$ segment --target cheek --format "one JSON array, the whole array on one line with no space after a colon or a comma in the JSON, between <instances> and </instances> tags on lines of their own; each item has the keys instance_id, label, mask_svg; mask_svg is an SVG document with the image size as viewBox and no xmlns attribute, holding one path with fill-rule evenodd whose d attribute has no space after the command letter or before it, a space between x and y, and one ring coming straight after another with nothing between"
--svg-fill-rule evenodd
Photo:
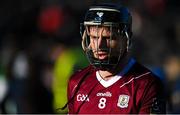
<instances>
[{"instance_id":1,"label":"cheek","mask_svg":"<svg viewBox=\"0 0 180 115\"><path fill-rule=\"evenodd\" d=\"M111 46L110 44L111 48L125 48L126 46L126 40L122 39L118 39L120 40L112 40L111 42Z\"/></svg>"},{"instance_id":2,"label":"cheek","mask_svg":"<svg viewBox=\"0 0 180 115\"><path fill-rule=\"evenodd\" d=\"M93 50L97 45L95 40L90 40L90 45Z\"/></svg>"},{"instance_id":3,"label":"cheek","mask_svg":"<svg viewBox=\"0 0 180 115\"><path fill-rule=\"evenodd\" d=\"M118 48L120 44L118 43L121 41L117 41L113 40L109 43L111 48Z\"/></svg>"}]
</instances>

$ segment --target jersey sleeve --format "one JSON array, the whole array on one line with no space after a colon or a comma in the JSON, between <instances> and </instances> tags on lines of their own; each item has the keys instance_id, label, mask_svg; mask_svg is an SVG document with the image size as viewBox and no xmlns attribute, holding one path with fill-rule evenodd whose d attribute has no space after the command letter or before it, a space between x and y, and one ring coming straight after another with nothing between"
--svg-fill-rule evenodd
<instances>
[{"instance_id":1,"label":"jersey sleeve","mask_svg":"<svg viewBox=\"0 0 180 115\"><path fill-rule=\"evenodd\" d=\"M150 80L146 88L145 89L145 90L142 100L140 111L139 113L142 114L165 114L166 112L166 107L165 94L163 84L159 79L153 79L151 82Z\"/></svg>"},{"instance_id":2,"label":"jersey sleeve","mask_svg":"<svg viewBox=\"0 0 180 115\"><path fill-rule=\"evenodd\" d=\"M77 89L79 79L77 78L81 75L79 75L79 71L77 71L77 72L73 74L70 78L68 82L67 94L68 102L68 106L67 104L68 108L68 114L73 114L75 110L74 111L74 107L75 105L73 103L73 101L75 97L74 98L75 94L75 93Z\"/></svg>"},{"instance_id":3,"label":"jersey sleeve","mask_svg":"<svg viewBox=\"0 0 180 115\"><path fill-rule=\"evenodd\" d=\"M67 93L68 101L68 112L69 114L73 113L74 108L73 110L73 104L71 102L73 98L73 93L72 95L73 88L73 84L71 80L71 78L68 83Z\"/></svg>"},{"instance_id":4,"label":"jersey sleeve","mask_svg":"<svg viewBox=\"0 0 180 115\"><path fill-rule=\"evenodd\" d=\"M70 78L68 84L67 92L68 102L68 113L70 114L74 114L75 112L76 104L74 104L74 99L77 97L75 97L78 90L85 78L88 76L92 69L92 66L89 66L87 67L82 70L80 70L74 73Z\"/></svg>"}]
</instances>

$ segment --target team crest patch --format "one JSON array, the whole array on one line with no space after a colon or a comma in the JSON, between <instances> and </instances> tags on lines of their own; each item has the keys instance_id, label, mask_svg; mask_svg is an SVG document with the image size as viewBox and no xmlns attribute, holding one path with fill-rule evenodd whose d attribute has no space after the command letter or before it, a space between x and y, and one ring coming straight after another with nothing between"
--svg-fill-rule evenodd
<instances>
[{"instance_id":1,"label":"team crest patch","mask_svg":"<svg viewBox=\"0 0 180 115\"><path fill-rule=\"evenodd\" d=\"M127 108L128 107L129 99L130 97L128 95L122 94L124 95L119 95L119 97L118 101L117 106L121 108Z\"/></svg>"},{"instance_id":2,"label":"team crest patch","mask_svg":"<svg viewBox=\"0 0 180 115\"><path fill-rule=\"evenodd\" d=\"M101 18L102 17L104 13L102 12L97 12L96 14Z\"/></svg>"},{"instance_id":3,"label":"team crest patch","mask_svg":"<svg viewBox=\"0 0 180 115\"><path fill-rule=\"evenodd\" d=\"M95 19L97 22L101 22L103 19L103 17L104 13L102 12L97 12L96 15L97 13L98 17L95 17Z\"/></svg>"}]
</instances>

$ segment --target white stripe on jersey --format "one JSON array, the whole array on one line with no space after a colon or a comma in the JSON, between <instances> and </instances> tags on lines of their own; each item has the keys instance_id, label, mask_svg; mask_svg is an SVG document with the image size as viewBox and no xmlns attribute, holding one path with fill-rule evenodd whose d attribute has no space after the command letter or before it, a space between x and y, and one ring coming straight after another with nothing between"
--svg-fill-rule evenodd
<instances>
[{"instance_id":1,"label":"white stripe on jersey","mask_svg":"<svg viewBox=\"0 0 180 115\"><path fill-rule=\"evenodd\" d=\"M76 92L74 92L77 86L77 83L73 88L71 92L74 93Z\"/></svg>"},{"instance_id":2,"label":"white stripe on jersey","mask_svg":"<svg viewBox=\"0 0 180 115\"><path fill-rule=\"evenodd\" d=\"M127 82L126 82L122 85L119 87L121 88L126 85L128 84L135 79L137 79L141 77L150 73L152 72L148 72L146 73L145 73L139 76L135 77L131 79Z\"/></svg>"}]
</instances>

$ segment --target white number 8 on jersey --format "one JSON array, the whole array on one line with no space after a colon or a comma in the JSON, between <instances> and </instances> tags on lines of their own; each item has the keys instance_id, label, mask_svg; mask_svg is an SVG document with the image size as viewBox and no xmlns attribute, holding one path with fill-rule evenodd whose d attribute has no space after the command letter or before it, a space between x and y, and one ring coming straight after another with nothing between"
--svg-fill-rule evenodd
<instances>
[{"instance_id":1,"label":"white number 8 on jersey","mask_svg":"<svg viewBox=\"0 0 180 115\"><path fill-rule=\"evenodd\" d=\"M101 98L99 101L98 107L101 109L104 109L106 105L106 98Z\"/></svg>"}]
</instances>

